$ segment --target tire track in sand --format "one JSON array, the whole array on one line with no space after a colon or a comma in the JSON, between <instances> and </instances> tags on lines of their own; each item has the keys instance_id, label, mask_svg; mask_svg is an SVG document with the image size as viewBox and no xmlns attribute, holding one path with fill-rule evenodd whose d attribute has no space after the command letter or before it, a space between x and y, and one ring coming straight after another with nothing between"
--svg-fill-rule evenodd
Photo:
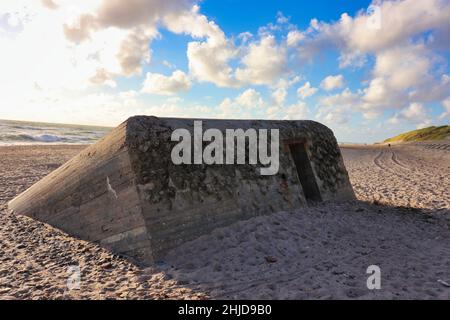
<instances>
[{"instance_id":1,"label":"tire track in sand","mask_svg":"<svg viewBox=\"0 0 450 320\"><path fill-rule=\"evenodd\" d=\"M394 161L394 158L397 159L394 152L391 150L389 151L393 154L389 156L388 151L386 150L381 150L379 154L374 158L373 162L378 168L384 172L389 174L389 173L399 177L400 178L405 181L412 182L411 178L395 169L393 165L394 164L396 168L400 168L408 170L405 166L401 165L398 161Z\"/></svg>"},{"instance_id":2,"label":"tire track in sand","mask_svg":"<svg viewBox=\"0 0 450 320\"><path fill-rule=\"evenodd\" d=\"M380 164L380 160L384 153L384 150L381 150L379 154L373 159L373 163L380 169L384 171L387 169L385 168Z\"/></svg>"},{"instance_id":3,"label":"tire track in sand","mask_svg":"<svg viewBox=\"0 0 450 320\"><path fill-rule=\"evenodd\" d=\"M392 152L392 156L391 158L394 163L406 170L411 171L411 168L407 166L400 162L398 158L397 153L394 152L396 151L390 151Z\"/></svg>"}]
</instances>

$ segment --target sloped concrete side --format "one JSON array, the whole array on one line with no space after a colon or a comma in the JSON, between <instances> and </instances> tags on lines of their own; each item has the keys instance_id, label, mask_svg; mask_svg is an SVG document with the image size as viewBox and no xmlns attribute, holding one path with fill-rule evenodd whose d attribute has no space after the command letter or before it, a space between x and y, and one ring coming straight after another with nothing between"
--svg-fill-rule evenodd
<instances>
[{"instance_id":1,"label":"sloped concrete side","mask_svg":"<svg viewBox=\"0 0 450 320\"><path fill-rule=\"evenodd\" d=\"M130 256L139 261L152 261L148 232L141 211L141 207L135 183L135 175L131 168L128 151L125 142L125 130L126 124L122 124L97 143L87 148L67 163L34 185L9 203L9 208L18 214L25 215L49 224L62 230L73 236L98 243L114 252Z\"/></svg>"}]
</instances>

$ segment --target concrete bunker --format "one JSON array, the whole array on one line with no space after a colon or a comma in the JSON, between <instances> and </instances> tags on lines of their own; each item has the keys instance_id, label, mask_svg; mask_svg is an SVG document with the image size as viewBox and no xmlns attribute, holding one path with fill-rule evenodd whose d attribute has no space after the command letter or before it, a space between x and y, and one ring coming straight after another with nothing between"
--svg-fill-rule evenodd
<instances>
[{"instance_id":1,"label":"concrete bunker","mask_svg":"<svg viewBox=\"0 0 450 320\"><path fill-rule=\"evenodd\" d=\"M248 163L231 165L185 164L175 165L170 156L176 143L171 140L172 131L182 128L194 134L194 119L183 119L136 116L127 120L98 142L88 147L75 157L21 194L9 203L9 208L18 214L25 215L49 224L79 238L98 243L114 252L127 256L141 264L150 264L163 258L168 251L183 243L238 221L282 211L290 211L317 201L352 200L354 195L337 142L331 130L315 121L215 120L202 120L204 129L214 128L224 132L228 129L279 129L279 172L274 175L261 175L259 166Z\"/></svg>"}]
</instances>

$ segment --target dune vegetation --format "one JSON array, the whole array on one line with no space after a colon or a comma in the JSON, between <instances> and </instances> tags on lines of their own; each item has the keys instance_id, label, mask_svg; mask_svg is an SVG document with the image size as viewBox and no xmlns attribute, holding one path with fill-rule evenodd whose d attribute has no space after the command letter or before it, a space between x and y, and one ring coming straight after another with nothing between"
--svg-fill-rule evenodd
<instances>
[{"instance_id":1,"label":"dune vegetation","mask_svg":"<svg viewBox=\"0 0 450 320\"><path fill-rule=\"evenodd\" d=\"M402 142L410 142L427 141L431 141L444 140L450 138L450 126L446 125L446 126L435 127L435 126L422 129L416 130L401 134L395 137L388 139L384 141L385 143Z\"/></svg>"}]
</instances>

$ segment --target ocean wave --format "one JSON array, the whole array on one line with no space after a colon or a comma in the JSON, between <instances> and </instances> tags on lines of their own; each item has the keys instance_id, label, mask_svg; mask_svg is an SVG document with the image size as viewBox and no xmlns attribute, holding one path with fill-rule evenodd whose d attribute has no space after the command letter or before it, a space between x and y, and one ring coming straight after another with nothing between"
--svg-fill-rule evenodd
<instances>
[{"instance_id":1,"label":"ocean wave","mask_svg":"<svg viewBox=\"0 0 450 320\"><path fill-rule=\"evenodd\" d=\"M26 133L19 133L17 134L8 134L0 135L0 144L53 144L57 143L64 144L88 144L94 142L99 139L99 136L88 136L68 135L46 134L37 134L37 135Z\"/></svg>"},{"instance_id":2,"label":"ocean wave","mask_svg":"<svg viewBox=\"0 0 450 320\"><path fill-rule=\"evenodd\" d=\"M68 125L54 124L56 125L37 123L0 120L0 145L56 144L90 144L96 141L106 134L110 129L106 128L83 126Z\"/></svg>"},{"instance_id":3,"label":"ocean wave","mask_svg":"<svg viewBox=\"0 0 450 320\"><path fill-rule=\"evenodd\" d=\"M30 142L42 142L46 143L61 142L66 142L70 140L68 138L55 135L47 134L38 135L24 134L10 134L8 135L4 135L0 137L0 140L7 141L14 141L21 142L19 141Z\"/></svg>"}]
</instances>

